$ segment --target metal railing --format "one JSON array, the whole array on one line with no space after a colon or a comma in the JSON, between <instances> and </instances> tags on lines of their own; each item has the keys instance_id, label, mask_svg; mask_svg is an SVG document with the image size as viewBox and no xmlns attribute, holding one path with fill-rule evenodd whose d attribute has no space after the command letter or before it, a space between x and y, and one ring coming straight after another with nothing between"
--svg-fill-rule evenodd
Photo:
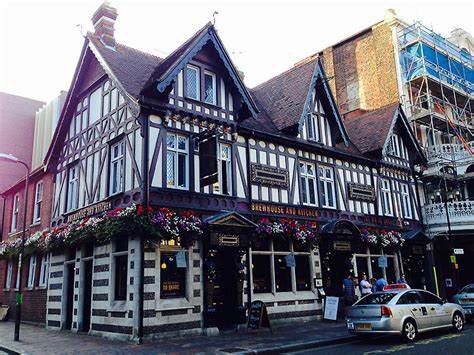
<instances>
[{"instance_id":1,"label":"metal railing","mask_svg":"<svg viewBox=\"0 0 474 355\"><path fill-rule=\"evenodd\" d=\"M443 232L447 230L447 225L448 221L447 216L447 212L449 215L449 221L453 230L459 230L465 228L474 228L474 201L465 200L465 201L448 202L447 205L448 211L446 211L445 203L437 203L423 206L423 212L424 222L429 230L434 231Z\"/></svg>"}]
</instances>

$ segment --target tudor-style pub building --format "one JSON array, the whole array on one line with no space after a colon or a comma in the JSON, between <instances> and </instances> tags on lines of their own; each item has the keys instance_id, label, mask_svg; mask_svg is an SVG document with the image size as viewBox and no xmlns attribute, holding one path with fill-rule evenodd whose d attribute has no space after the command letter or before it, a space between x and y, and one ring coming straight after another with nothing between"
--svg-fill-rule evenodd
<instances>
[{"instance_id":1,"label":"tudor-style pub building","mask_svg":"<svg viewBox=\"0 0 474 355\"><path fill-rule=\"evenodd\" d=\"M322 315L323 294L340 296L342 279L350 272L383 276L392 283L404 272L414 284L418 275L404 269L403 247L391 242L383 247L370 242L371 234L386 234L415 236L420 227L420 209L413 166L425 159L398 104L343 119L338 112L319 58L300 62L287 71L252 89L246 87L212 24L208 23L171 54L163 59L120 44L114 38L115 9L105 2L92 17L96 32L87 34L70 89L46 161L54 177L54 186L51 229L60 228L116 209L139 205L157 210L164 207L179 214L191 210L204 223L203 232L187 242L182 238L152 241L132 232L99 244L87 243L50 252L46 324L48 328L70 330L126 340L151 339L188 334L212 333L245 323L247 305L254 300L262 300L267 305L271 321L317 319ZM258 226L286 224L317 227L318 243L300 242L297 237L279 238L256 233ZM379 257L386 257L386 267L379 267Z\"/></svg>"}]
</instances>

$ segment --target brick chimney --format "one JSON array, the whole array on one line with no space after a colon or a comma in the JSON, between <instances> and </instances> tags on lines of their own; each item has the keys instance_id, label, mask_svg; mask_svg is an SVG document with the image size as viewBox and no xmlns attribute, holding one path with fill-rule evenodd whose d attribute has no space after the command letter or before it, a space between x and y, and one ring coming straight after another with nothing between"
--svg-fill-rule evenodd
<instances>
[{"instance_id":1,"label":"brick chimney","mask_svg":"<svg viewBox=\"0 0 474 355\"><path fill-rule=\"evenodd\" d=\"M108 1L104 1L100 7L96 10L91 19L95 30L94 32L103 42L107 46L115 48L114 27L115 21L118 15L117 9L111 6Z\"/></svg>"}]
</instances>

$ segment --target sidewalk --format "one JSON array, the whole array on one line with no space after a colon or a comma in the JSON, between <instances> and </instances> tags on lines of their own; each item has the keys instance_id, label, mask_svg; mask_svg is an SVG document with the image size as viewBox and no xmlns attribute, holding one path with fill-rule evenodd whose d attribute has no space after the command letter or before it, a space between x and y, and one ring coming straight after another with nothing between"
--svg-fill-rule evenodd
<instances>
[{"instance_id":1,"label":"sidewalk","mask_svg":"<svg viewBox=\"0 0 474 355\"><path fill-rule=\"evenodd\" d=\"M90 336L62 331L53 331L40 327L23 324L21 326L20 342L13 342L14 322L0 322L0 353L9 351L25 354L126 354L132 353L136 354L217 353L249 354L278 353L284 351L295 351L352 340L354 337L347 333L344 323L340 322L336 323L325 321L315 321L306 323L300 323L274 326L272 335L266 327L261 330L260 334L248 333L244 330L210 337L206 336L198 336L175 339L139 345L108 340Z\"/></svg>"}]
</instances>

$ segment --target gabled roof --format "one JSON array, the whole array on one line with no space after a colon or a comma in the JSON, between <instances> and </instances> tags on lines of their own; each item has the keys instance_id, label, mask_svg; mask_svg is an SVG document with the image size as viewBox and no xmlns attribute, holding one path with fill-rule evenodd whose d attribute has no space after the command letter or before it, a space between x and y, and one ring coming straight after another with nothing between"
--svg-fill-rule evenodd
<instances>
[{"instance_id":1,"label":"gabled roof","mask_svg":"<svg viewBox=\"0 0 474 355\"><path fill-rule=\"evenodd\" d=\"M99 37L89 32L86 36L76 69L59 120L58 125L45 158L46 166L48 166L52 155L57 151L69 128L69 122L65 122L67 117L73 117L70 113L72 99L76 97L79 93L76 92L80 83L82 71L88 69L84 67L86 56L93 55L102 67L108 76L114 80L122 94L127 98L127 101L132 103L138 108L138 99L141 89L155 68L162 60L162 59L151 54L146 53L122 44L116 43L114 48L107 46Z\"/></svg>"},{"instance_id":2,"label":"gabled roof","mask_svg":"<svg viewBox=\"0 0 474 355\"><path fill-rule=\"evenodd\" d=\"M344 127L342 119L338 111L333 97L331 92L319 57L316 57L297 65L289 70L257 86L252 91L278 130L283 130L296 126L298 132L302 129L304 120L311 111L314 104L312 97L313 90L317 84L320 92L324 92L329 106L333 114L342 137L345 144L348 145L348 137Z\"/></svg>"},{"instance_id":3,"label":"gabled roof","mask_svg":"<svg viewBox=\"0 0 474 355\"><path fill-rule=\"evenodd\" d=\"M155 85L158 91L162 93L171 83L176 78L178 74L192 59L203 48L205 44L211 41L234 83L253 117L257 114L258 110L249 92L240 77L225 48L212 23L209 22L162 61L153 72L142 89L142 92Z\"/></svg>"},{"instance_id":4,"label":"gabled roof","mask_svg":"<svg viewBox=\"0 0 474 355\"><path fill-rule=\"evenodd\" d=\"M362 154L378 153L382 156L386 156L390 138L393 132L396 123L399 123L399 127L404 130L406 134L409 138L409 142L418 155L422 162L427 161L409 125L405 115L399 103L396 102L380 108L366 112L360 115L346 118L345 125L350 138Z\"/></svg>"},{"instance_id":5,"label":"gabled roof","mask_svg":"<svg viewBox=\"0 0 474 355\"><path fill-rule=\"evenodd\" d=\"M275 125L279 130L283 130L298 123L304 107L313 75L316 62L316 58L306 63L294 67L253 88L252 92L255 96Z\"/></svg>"}]
</instances>

